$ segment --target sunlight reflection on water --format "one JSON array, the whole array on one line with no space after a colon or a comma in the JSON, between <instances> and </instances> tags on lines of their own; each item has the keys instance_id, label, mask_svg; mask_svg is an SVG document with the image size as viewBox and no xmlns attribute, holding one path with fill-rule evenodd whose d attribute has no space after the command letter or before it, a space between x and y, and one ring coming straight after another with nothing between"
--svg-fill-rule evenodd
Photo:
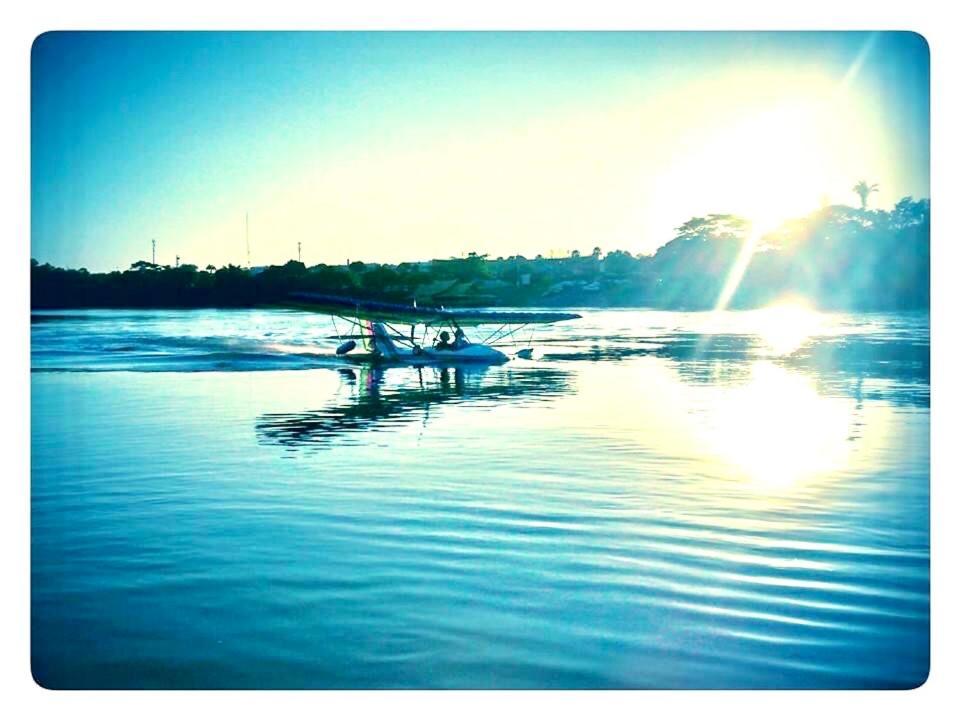
<instances>
[{"instance_id":1,"label":"sunlight reflection on water","mask_svg":"<svg viewBox=\"0 0 960 720\"><path fill-rule=\"evenodd\" d=\"M703 428L707 444L716 456L731 463L745 474L750 484L759 491L785 491L797 483L847 467L850 451L850 432L853 419L853 400L825 397L819 394L810 379L766 361L757 361L750 365L750 377L746 384L717 394L714 416L706 420Z\"/></svg>"}]
</instances>

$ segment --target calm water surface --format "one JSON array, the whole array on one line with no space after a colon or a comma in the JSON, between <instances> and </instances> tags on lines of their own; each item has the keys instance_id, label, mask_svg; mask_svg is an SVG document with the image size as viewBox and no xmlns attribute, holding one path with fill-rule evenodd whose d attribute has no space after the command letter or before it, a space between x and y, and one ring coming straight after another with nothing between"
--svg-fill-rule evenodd
<instances>
[{"instance_id":1,"label":"calm water surface","mask_svg":"<svg viewBox=\"0 0 960 720\"><path fill-rule=\"evenodd\" d=\"M911 687L925 679L929 654L929 339L927 315L815 315L761 311L718 314L583 310L584 320L540 329L532 338L543 357L485 369L365 369L332 360L333 326L321 317L286 311L61 311L32 316L32 664L36 679L48 687L539 688Z\"/></svg>"}]
</instances>

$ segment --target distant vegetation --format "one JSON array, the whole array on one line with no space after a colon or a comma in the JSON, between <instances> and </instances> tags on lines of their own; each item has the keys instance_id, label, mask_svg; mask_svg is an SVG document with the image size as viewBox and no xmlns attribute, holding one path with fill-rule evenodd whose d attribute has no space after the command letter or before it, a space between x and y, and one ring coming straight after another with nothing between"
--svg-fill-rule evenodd
<instances>
[{"instance_id":1,"label":"distant vegetation","mask_svg":"<svg viewBox=\"0 0 960 720\"><path fill-rule=\"evenodd\" d=\"M875 187L858 182L861 208L833 205L787 223L758 240L749 238L749 223L741 217L720 214L693 218L677 229L676 236L651 255L634 255L621 249L605 253L598 247L586 255L575 251L563 258L493 258L472 253L467 257L394 265L354 262L346 266L306 265L295 261L267 268L159 266L140 260L127 271L103 273L63 269L31 261L32 308L109 307L231 307L284 303L290 291L308 291L449 306L646 306L683 309L714 308L733 269L739 267L744 273L729 301L729 307L758 307L789 293L804 296L820 308L876 310L929 308L929 274L930 200L901 199L891 212L867 209L867 199Z\"/></svg>"}]
</instances>

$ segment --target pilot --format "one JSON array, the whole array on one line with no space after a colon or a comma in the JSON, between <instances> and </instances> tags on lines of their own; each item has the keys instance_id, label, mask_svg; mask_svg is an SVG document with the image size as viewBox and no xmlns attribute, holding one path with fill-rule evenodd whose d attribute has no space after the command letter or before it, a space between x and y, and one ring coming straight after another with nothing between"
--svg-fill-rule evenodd
<instances>
[{"instance_id":1,"label":"pilot","mask_svg":"<svg viewBox=\"0 0 960 720\"><path fill-rule=\"evenodd\" d=\"M453 348L453 345L450 341L450 334L445 330L440 332L439 336L439 340L435 344L435 349L440 350L449 350Z\"/></svg>"},{"instance_id":2,"label":"pilot","mask_svg":"<svg viewBox=\"0 0 960 720\"><path fill-rule=\"evenodd\" d=\"M459 349L464 347L469 344L465 336L464 332L461 328L457 327L453 344L453 349Z\"/></svg>"}]
</instances>

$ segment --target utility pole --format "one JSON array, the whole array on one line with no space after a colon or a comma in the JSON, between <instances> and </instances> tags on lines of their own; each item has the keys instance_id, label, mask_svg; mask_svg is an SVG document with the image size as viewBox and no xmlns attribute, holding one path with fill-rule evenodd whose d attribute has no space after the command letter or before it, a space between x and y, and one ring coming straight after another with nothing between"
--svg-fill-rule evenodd
<instances>
[{"instance_id":1,"label":"utility pole","mask_svg":"<svg viewBox=\"0 0 960 720\"><path fill-rule=\"evenodd\" d=\"M152 246L152 264L156 266L156 241L157 240L153 239L151 240Z\"/></svg>"},{"instance_id":2,"label":"utility pole","mask_svg":"<svg viewBox=\"0 0 960 720\"><path fill-rule=\"evenodd\" d=\"M179 266L180 255L179 257L178 253L175 257L175 267L178 268Z\"/></svg>"},{"instance_id":3,"label":"utility pole","mask_svg":"<svg viewBox=\"0 0 960 720\"><path fill-rule=\"evenodd\" d=\"M301 249L301 243L299 240L297 244L298 248L298 262L302 262Z\"/></svg>"},{"instance_id":4,"label":"utility pole","mask_svg":"<svg viewBox=\"0 0 960 720\"><path fill-rule=\"evenodd\" d=\"M247 268L249 269L251 265L250 254L249 231L249 214L248 211L245 215L245 226L246 248L246 260Z\"/></svg>"}]
</instances>

